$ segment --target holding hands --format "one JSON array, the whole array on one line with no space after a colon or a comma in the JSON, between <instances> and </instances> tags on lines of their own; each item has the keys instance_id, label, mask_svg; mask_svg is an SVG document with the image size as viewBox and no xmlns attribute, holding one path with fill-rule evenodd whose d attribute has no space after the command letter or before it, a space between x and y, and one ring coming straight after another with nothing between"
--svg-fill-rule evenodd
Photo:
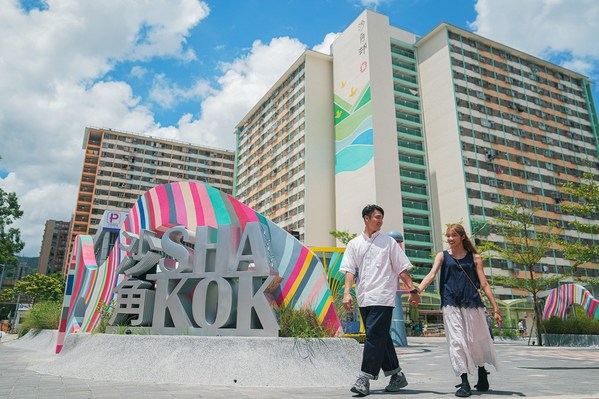
<instances>
[{"instance_id":1,"label":"holding hands","mask_svg":"<svg viewBox=\"0 0 599 399\"><path fill-rule=\"evenodd\" d=\"M410 291L409 301L410 305L415 306L413 307L418 307L419 304L421 299L419 293L421 292L416 288L415 288Z\"/></svg>"},{"instance_id":2,"label":"holding hands","mask_svg":"<svg viewBox=\"0 0 599 399\"><path fill-rule=\"evenodd\" d=\"M350 293L349 292L345 292L343 298L342 303L346 311L352 311L354 304L353 305L353 300Z\"/></svg>"}]
</instances>

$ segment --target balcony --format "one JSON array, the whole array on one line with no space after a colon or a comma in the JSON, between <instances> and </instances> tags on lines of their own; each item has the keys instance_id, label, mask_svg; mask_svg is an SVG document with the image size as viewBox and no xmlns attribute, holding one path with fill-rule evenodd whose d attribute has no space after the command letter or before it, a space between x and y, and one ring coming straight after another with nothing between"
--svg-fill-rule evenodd
<instances>
[{"instance_id":1,"label":"balcony","mask_svg":"<svg viewBox=\"0 0 599 399\"><path fill-rule=\"evenodd\" d=\"M399 125L398 125L397 129L398 135L408 135L410 136L422 138L422 133L420 129Z\"/></svg>"}]
</instances>

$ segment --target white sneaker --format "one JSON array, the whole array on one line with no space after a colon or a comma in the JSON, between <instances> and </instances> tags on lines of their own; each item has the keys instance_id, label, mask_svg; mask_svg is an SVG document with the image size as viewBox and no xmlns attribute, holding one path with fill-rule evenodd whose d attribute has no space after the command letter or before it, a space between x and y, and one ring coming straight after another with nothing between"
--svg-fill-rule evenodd
<instances>
[{"instance_id":1,"label":"white sneaker","mask_svg":"<svg viewBox=\"0 0 599 399\"><path fill-rule=\"evenodd\" d=\"M368 378L364 376L359 376L354 384L350 390L354 393L360 394L362 396L366 396L370 394L370 386Z\"/></svg>"}]
</instances>

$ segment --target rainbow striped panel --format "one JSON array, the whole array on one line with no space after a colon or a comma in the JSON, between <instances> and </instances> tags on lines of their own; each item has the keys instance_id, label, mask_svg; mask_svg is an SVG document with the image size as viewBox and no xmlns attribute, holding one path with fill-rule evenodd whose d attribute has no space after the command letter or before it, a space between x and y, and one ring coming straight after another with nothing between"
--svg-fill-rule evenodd
<instances>
[{"instance_id":1,"label":"rainbow striped panel","mask_svg":"<svg viewBox=\"0 0 599 399\"><path fill-rule=\"evenodd\" d=\"M586 310L588 317L595 320L599 319L599 300L595 299L588 290L577 284L565 284L552 290L546 300L543 312L543 319L548 319L553 316L565 318L568 314L571 304L577 304L581 306Z\"/></svg>"},{"instance_id":2,"label":"rainbow striped panel","mask_svg":"<svg viewBox=\"0 0 599 399\"><path fill-rule=\"evenodd\" d=\"M198 226L234 225L244 229L247 222L260 222L270 239L270 247L278 273L282 280L274 296L278 305L290 304L295 308L311 307L324 327L338 334L342 333L341 324L335 308L324 268L319 259L304 245L272 222L229 195L200 182L176 182L153 188L140 197L129 212L123 224L119 240L123 240L123 231L139 235L142 229L154 231L160 236L171 227L182 225L192 231ZM128 254L115 245L106 262L98 266L94 257L93 244L91 236L77 236L69 269L56 351L60 352L66 334L79 331L91 332L99 321L102 305L111 303L114 296L114 290L120 281L116 271L121 259Z\"/></svg>"}]
</instances>

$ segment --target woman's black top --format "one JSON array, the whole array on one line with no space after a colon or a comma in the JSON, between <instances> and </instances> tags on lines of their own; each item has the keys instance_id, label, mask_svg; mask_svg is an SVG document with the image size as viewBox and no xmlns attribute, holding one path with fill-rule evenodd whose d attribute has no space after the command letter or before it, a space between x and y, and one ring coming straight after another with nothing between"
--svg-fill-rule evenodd
<instances>
[{"instance_id":1,"label":"woman's black top","mask_svg":"<svg viewBox=\"0 0 599 399\"><path fill-rule=\"evenodd\" d=\"M455 260L447 251L443 251L444 260L441 266L440 281L440 287L441 307L446 306L451 306L463 308L485 308L478 290L480 287L480 282L475 268L473 252L467 252L467 255L462 259Z\"/></svg>"}]
</instances>

